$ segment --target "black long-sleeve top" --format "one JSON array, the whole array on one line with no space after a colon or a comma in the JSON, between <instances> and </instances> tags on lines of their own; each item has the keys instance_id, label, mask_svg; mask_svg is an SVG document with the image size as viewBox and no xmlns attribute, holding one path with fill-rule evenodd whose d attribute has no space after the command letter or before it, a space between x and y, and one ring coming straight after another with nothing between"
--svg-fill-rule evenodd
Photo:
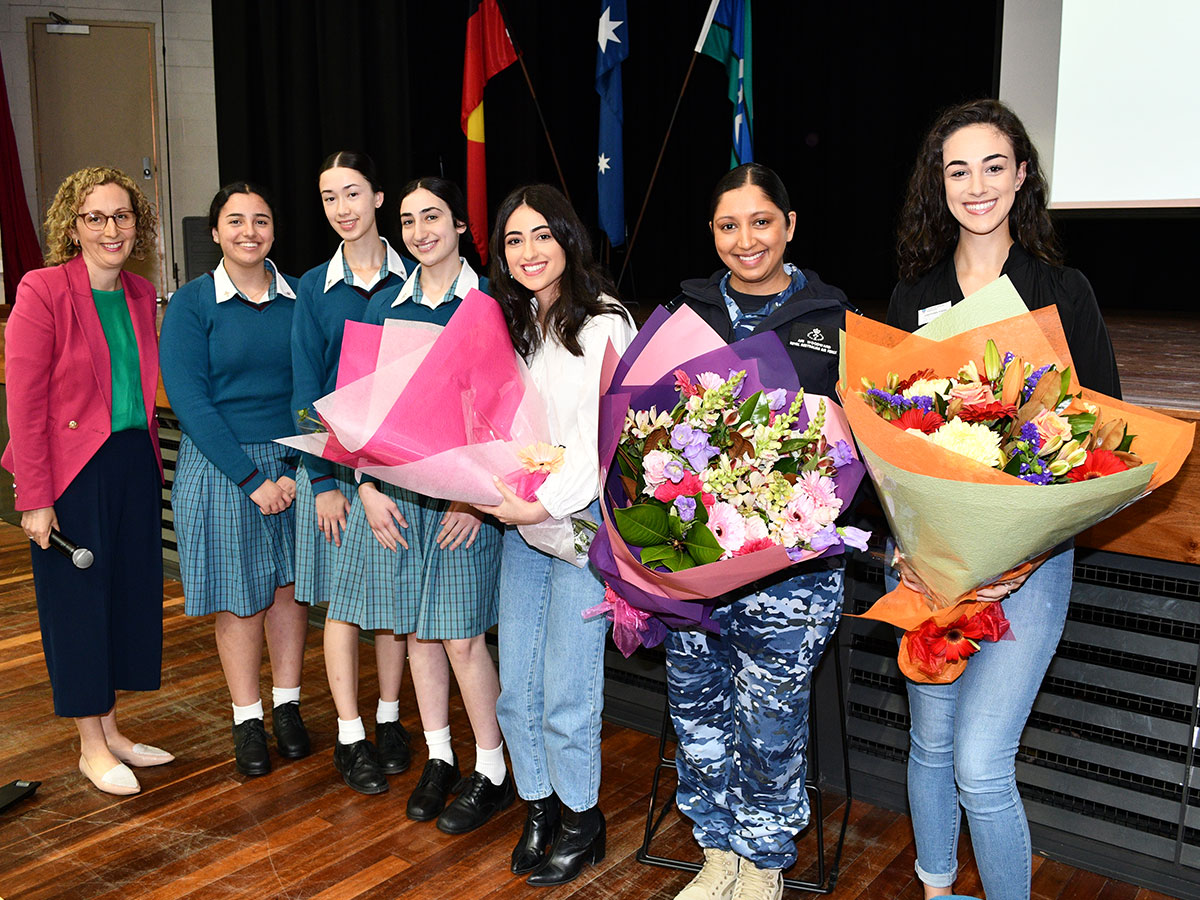
<instances>
[{"instance_id":1,"label":"black long-sleeve top","mask_svg":"<svg viewBox=\"0 0 1200 900\"><path fill-rule=\"evenodd\" d=\"M1001 273L1008 276L1028 309L1033 310L1055 305L1058 309L1077 376L1081 385L1116 398L1121 397L1118 370L1111 342L1090 283L1078 269L1049 265L1014 242ZM958 282L952 253L914 283L900 282L895 286L885 319L889 325L912 332L920 325L920 311L949 301L953 305L964 298Z\"/></svg>"}]
</instances>

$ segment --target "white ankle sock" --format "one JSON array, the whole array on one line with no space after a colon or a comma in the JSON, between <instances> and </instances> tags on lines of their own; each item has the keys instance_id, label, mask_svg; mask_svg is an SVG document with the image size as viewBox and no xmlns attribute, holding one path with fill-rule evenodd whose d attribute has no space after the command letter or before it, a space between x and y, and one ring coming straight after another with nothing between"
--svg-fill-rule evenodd
<instances>
[{"instance_id":1,"label":"white ankle sock","mask_svg":"<svg viewBox=\"0 0 1200 900\"><path fill-rule=\"evenodd\" d=\"M450 728L448 726L433 732L427 731L423 732L427 744L430 760L438 759L450 764L454 762L451 744Z\"/></svg>"},{"instance_id":2,"label":"white ankle sock","mask_svg":"<svg viewBox=\"0 0 1200 900\"><path fill-rule=\"evenodd\" d=\"M337 719L338 729L338 743L343 744L352 744L367 738L361 716L351 720L347 720Z\"/></svg>"},{"instance_id":3,"label":"white ankle sock","mask_svg":"<svg viewBox=\"0 0 1200 900\"><path fill-rule=\"evenodd\" d=\"M263 719L264 713L261 698L253 704L241 706L232 703L234 725L238 725L252 719Z\"/></svg>"},{"instance_id":4,"label":"white ankle sock","mask_svg":"<svg viewBox=\"0 0 1200 900\"><path fill-rule=\"evenodd\" d=\"M277 686L272 686L272 706L277 707L290 702L299 702L300 698L300 687L288 688L281 688Z\"/></svg>"},{"instance_id":5,"label":"white ankle sock","mask_svg":"<svg viewBox=\"0 0 1200 900\"><path fill-rule=\"evenodd\" d=\"M498 786L503 782L506 772L506 767L504 757L504 745L502 741L495 749L485 750L476 744L476 757L475 770L485 775L493 784Z\"/></svg>"},{"instance_id":6,"label":"white ankle sock","mask_svg":"<svg viewBox=\"0 0 1200 900\"><path fill-rule=\"evenodd\" d=\"M376 723L399 722L399 701L383 701L381 697L377 704Z\"/></svg>"}]
</instances>

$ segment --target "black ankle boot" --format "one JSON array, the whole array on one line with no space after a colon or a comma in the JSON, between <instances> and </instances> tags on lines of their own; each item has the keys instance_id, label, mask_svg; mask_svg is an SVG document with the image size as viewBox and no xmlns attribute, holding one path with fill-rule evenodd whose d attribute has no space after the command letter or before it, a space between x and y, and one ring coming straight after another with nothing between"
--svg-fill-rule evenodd
<instances>
[{"instance_id":1,"label":"black ankle boot","mask_svg":"<svg viewBox=\"0 0 1200 900\"><path fill-rule=\"evenodd\" d=\"M559 830L547 861L527 879L527 883L534 886L552 886L567 883L578 876L586 864L599 862L604 859L606 837L605 820L597 805L582 812L576 812L564 806Z\"/></svg>"},{"instance_id":2,"label":"black ankle boot","mask_svg":"<svg viewBox=\"0 0 1200 900\"><path fill-rule=\"evenodd\" d=\"M527 815L521 837L512 853L511 870L514 874L525 874L533 871L543 864L548 857L558 831L561 814L560 803L553 791L548 797L527 802Z\"/></svg>"}]
</instances>

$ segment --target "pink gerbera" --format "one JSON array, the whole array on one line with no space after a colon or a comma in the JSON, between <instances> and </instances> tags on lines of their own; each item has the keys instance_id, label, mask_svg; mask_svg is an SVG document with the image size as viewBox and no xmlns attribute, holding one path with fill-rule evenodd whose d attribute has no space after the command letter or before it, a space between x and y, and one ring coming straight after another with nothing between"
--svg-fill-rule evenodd
<instances>
[{"instance_id":1,"label":"pink gerbera","mask_svg":"<svg viewBox=\"0 0 1200 900\"><path fill-rule=\"evenodd\" d=\"M746 522L733 505L723 501L714 503L708 511L708 527L722 548L728 553L736 552L744 543L746 538Z\"/></svg>"},{"instance_id":2,"label":"pink gerbera","mask_svg":"<svg viewBox=\"0 0 1200 900\"><path fill-rule=\"evenodd\" d=\"M812 470L799 477L793 489L793 496L804 496L810 501L814 518L823 525L833 521L842 504L836 493L835 483L833 479Z\"/></svg>"}]
</instances>

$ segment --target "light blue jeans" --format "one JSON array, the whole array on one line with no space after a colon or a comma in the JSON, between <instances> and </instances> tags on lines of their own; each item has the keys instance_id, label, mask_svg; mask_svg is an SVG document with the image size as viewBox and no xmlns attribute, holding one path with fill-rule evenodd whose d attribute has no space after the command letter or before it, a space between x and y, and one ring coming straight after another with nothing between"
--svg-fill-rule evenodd
<instances>
[{"instance_id":1,"label":"light blue jeans","mask_svg":"<svg viewBox=\"0 0 1200 900\"><path fill-rule=\"evenodd\" d=\"M500 580L499 645L501 691L497 704L498 719L507 744L518 791L525 800L543 799L555 791L564 804L579 813L596 805L601 773L600 750L604 652L608 621L603 615L585 621L580 613L603 600L604 586L590 566L581 569L529 547L515 528L507 528L504 537ZM598 522L600 518L597 506L591 511Z\"/></svg>"},{"instance_id":2,"label":"light blue jeans","mask_svg":"<svg viewBox=\"0 0 1200 900\"><path fill-rule=\"evenodd\" d=\"M1003 601L1003 610L1011 625L1011 639L982 643L957 681L942 685L907 683L911 722L908 770L908 794L917 851L917 877L932 887L948 887L956 880L960 806L966 811L977 865L988 900L1028 900L1031 888L1031 848L1028 824L1016 783L1015 760L1022 731L1063 630L1072 584L1074 550L1069 542L1056 548L1049 559L1018 590ZM898 582L889 570L886 581L890 590Z\"/></svg>"}]
</instances>

